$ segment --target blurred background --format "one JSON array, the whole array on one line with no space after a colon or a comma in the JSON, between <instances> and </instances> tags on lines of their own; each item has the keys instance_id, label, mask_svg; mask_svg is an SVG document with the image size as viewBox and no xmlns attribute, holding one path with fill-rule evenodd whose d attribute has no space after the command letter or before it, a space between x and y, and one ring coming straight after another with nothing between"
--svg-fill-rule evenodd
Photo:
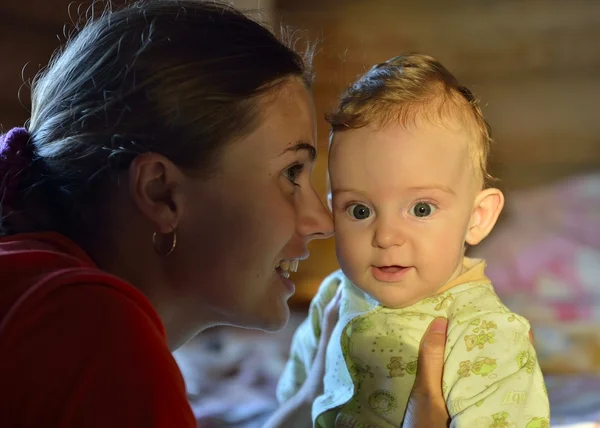
<instances>
[{"instance_id":1,"label":"blurred background","mask_svg":"<svg viewBox=\"0 0 600 428\"><path fill-rule=\"evenodd\" d=\"M436 57L478 96L497 143L493 148L492 171L506 195L508 204L495 231L471 255L488 259L488 273L507 306L532 320L540 362L546 374L553 411L552 426L592 426L600 420L600 309L600 63L600 0L419 1L383 0L236 0L231 3L242 9L260 9L262 19L277 29L281 22L295 30L298 50L308 41L319 41L314 63L316 75L314 94L319 122L319 161L313 178L318 191L324 196L328 128L322 116L333 107L343 88L372 65L407 51L419 51ZM258 427L276 405L273 398L274 385L286 357L292 330L306 314L307 305L323 277L337 268L333 240L312 243L310 259L302 263L295 279L298 291L292 301L294 312L289 328L276 335L232 329L216 329L205 333L176 354L186 378L198 418L212 418L215 426ZM66 0L0 0L0 123L4 130L23 125L28 116L29 93L24 82L32 78L59 45L77 12L79 4Z\"/></svg>"}]
</instances>

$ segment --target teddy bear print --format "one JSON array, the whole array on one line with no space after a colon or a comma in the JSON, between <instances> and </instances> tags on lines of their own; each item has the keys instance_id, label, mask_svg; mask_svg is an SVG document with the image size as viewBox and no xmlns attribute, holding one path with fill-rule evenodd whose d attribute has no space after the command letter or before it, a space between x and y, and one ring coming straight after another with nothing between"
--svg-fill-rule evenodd
<instances>
[{"instance_id":1,"label":"teddy bear print","mask_svg":"<svg viewBox=\"0 0 600 428\"><path fill-rule=\"evenodd\" d=\"M417 370L417 360L410 361L407 363L404 362L403 357L399 356L395 356L390 358L390 363L386 367L388 368L389 372L388 378L397 377L402 377L406 374L415 375Z\"/></svg>"}]
</instances>

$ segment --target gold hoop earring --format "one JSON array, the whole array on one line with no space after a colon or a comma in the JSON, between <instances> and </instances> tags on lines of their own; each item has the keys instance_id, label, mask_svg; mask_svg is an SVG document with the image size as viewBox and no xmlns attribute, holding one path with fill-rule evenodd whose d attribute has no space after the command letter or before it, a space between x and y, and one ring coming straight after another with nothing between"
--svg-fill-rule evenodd
<instances>
[{"instance_id":1,"label":"gold hoop earring","mask_svg":"<svg viewBox=\"0 0 600 428\"><path fill-rule=\"evenodd\" d=\"M176 247L177 243L177 237L175 229L171 232L172 234L172 241L171 245L169 249L166 253L162 252L160 247L157 243L157 235L159 235L155 232L152 237L153 246L155 251L158 255L162 257L166 257L173 253Z\"/></svg>"}]
</instances>

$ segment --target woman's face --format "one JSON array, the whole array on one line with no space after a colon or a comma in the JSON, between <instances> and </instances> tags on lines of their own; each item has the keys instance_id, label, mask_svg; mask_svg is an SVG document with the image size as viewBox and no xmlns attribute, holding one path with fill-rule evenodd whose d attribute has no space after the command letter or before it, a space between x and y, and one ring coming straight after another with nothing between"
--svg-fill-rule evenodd
<instances>
[{"instance_id":1,"label":"woman's face","mask_svg":"<svg viewBox=\"0 0 600 428\"><path fill-rule=\"evenodd\" d=\"M209 179L191 179L186 188L186 206L177 230L178 240L176 252L181 259L177 275L192 308L212 322L275 330L285 325L289 316L287 300L294 292L293 285L279 266L282 261L302 260L309 256L307 245L310 240L330 237L333 231L332 221L311 183L311 175L317 151L315 110L310 93L299 79L290 79L258 102L262 122L254 132L227 147L219 159L219 171Z\"/></svg>"}]
</instances>

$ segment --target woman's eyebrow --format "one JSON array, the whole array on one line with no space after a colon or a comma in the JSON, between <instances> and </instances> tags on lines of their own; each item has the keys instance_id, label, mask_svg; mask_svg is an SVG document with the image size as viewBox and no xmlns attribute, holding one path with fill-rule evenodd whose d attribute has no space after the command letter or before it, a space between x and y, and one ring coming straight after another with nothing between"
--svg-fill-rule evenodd
<instances>
[{"instance_id":1,"label":"woman's eyebrow","mask_svg":"<svg viewBox=\"0 0 600 428\"><path fill-rule=\"evenodd\" d=\"M315 147L311 144L305 141L301 140L285 149L280 156L284 155L288 152L297 152L302 150L306 150L309 154L310 160L314 162L316 159L317 153Z\"/></svg>"}]
</instances>

